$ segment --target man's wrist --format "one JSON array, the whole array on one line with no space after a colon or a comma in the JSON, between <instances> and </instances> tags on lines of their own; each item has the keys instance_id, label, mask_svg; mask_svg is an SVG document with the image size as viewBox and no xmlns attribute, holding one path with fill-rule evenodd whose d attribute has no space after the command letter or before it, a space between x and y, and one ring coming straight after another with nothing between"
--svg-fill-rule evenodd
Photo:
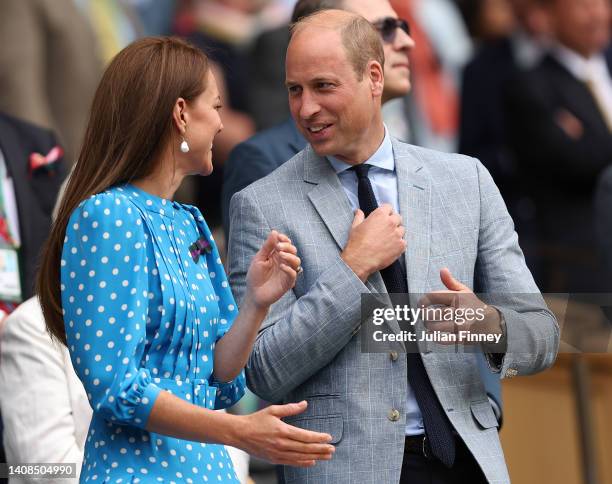
<instances>
[{"instance_id":1,"label":"man's wrist","mask_svg":"<svg viewBox=\"0 0 612 484\"><path fill-rule=\"evenodd\" d=\"M499 341L496 343L484 343L483 346L484 353L502 354L506 352L507 348L507 341L506 324L502 314L495 306L488 306L486 311L491 311L490 316L487 334L499 336Z\"/></svg>"},{"instance_id":2,"label":"man's wrist","mask_svg":"<svg viewBox=\"0 0 612 484\"><path fill-rule=\"evenodd\" d=\"M365 283L371 274L364 268L360 262L360 258L353 257L350 252L343 251L340 256L345 263L355 274L361 281Z\"/></svg>"}]
</instances>

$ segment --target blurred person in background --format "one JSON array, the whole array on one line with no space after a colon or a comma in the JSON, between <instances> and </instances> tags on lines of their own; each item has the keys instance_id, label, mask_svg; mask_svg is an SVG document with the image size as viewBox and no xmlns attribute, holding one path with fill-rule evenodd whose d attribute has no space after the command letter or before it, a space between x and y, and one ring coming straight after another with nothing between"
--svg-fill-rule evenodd
<instances>
[{"instance_id":1,"label":"blurred person in background","mask_svg":"<svg viewBox=\"0 0 612 484\"><path fill-rule=\"evenodd\" d=\"M86 437L92 413L82 384L74 372L67 349L54 343L46 329L45 321L37 298L33 297L23 303L8 317L0 338L0 407L4 421L4 443L7 462L11 464L24 463L67 463L76 464L76 479L66 479L61 482L78 483ZM13 484L32 482L32 479L12 477L9 482Z\"/></svg>"},{"instance_id":2,"label":"blurred person in background","mask_svg":"<svg viewBox=\"0 0 612 484\"><path fill-rule=\"evenodd\" d=\"M596 256L592 201L596 182L602 171L612 163L612 65L603 53L610 43L611 6L608 0L542 0L548 20L552 41L547 53L534 70L518 75L508 87L505 103L510 146L517 158L525 190L535 203L538 246L536 255L542 262L541 288L552 292L596 292L602 289L603 276Z\"/></svg>"},{"instance_id":3,"label":"blurred person in background","mask_svg":"<svg viewBox=\"0 0 612 484\"><path fill-rule=\"evenodd\" d=\"M452 0L391 0L391 4L399 16L408 20L411 26L411 35L418 47L411 52L412 80L413 89L411 95L387 104L383 109L384 118L389 124L391 130L398 139L420 146L447 152L456 152L459 120L459 88L460 72L472 53L472 43L458 8Z\"/></svg>"},{"instance_id":4,"label":"blurred person in background","mask_svg":"<svg viewBox=\"0 0 612 484\"><path fill-rule=\"evenodd\" d=\"M462 15L469 33L472 38L476 42L476 46L481 43L496 40L507 36L511 34L515 27L515 14L512 9L511 2L518 3L526 1L524 0L456 0L456 3Z\"/></svg>"},{"instance_id":5,"label":"blurred person in background","mask_svg":"<svg viewBox=\"0 0 612 484\"><path fill-rule=\"evenodd\" d=\"M102 69L96 35L88 19L88 14L82 0L2 0L0 7L0 110L30 122L54 131L58 136L66 153L66 159L71 162L76 159L87 121L88 110Z\"/></svg>"},{"instance_id":6,"label":"blurred person in background","mask_svg":"<svg viewBox=\"0 0 612 484\"><path fill-rule=\"evenodd\" d=\"M546 15L541 0L463 0L459 2L469 29L478 41L474 57L466 66L463 72L461 98L459 152L476 157L489 169L502 194L515 223L529 265L535 278L539 281L538 258L534 253L536 243L535 210L533 200L524 193L521 181L529 172L520 172L509 146L504 100L505 91L519 73L533 68L540 60L546 49L548 28Z\"/></svg>"},{"instance_id":7,"label":"blurred person in background","mask_svg":"<svg viewBox=\"0 0 612 484\"><path fill-rule=\"evenodd\" d=\"M35 274L40 251L49 232L53 207L61 184L65 174L65 164L63 150L52 132L0 112L0 261L0 335L5 324L5 317L14 310L19 303L33 295ZM6 394L6 387L1 387L0 393ZM0 434L2 434L2 419L0 415ZM2 445L0 439L0 458L2 454ZM0 413L4 410L0 405Z\"/></svg>"}]
</instances>

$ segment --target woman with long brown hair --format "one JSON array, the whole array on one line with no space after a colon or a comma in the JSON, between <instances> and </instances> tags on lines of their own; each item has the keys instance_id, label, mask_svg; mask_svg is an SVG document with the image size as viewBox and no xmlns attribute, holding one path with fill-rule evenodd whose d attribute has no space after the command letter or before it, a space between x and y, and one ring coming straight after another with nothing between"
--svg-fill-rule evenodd
<instances>
[{"instance_id":1,"label":"woman with long brown hair","mask_svg":"<svg viewBox=\"0 0 612 484\"><path fill-rule=\"evenodd\" d=\"M291 465L310 466L320 459L332 458L331 436L307 431L284 424L279 418L304 411L307 402L271 407L248 416L234 416L212 411L232 405L243 395L245 385L243 368L260 325L270 306L293 286L301 265L294 246L285 235L272 231L253 260L248 275L249 289L238 314L213 238L198 208L171 201L184 176L192 174L208 175L212 170L211 153L213 137L222 129L218 91L205 54L187 43L176 38L146 38L128 46L112 60L98 87L80 157L71 176L44 254L36 286L50 333L68 347L75 370L82 381L94 412L87 439L81 481L123 482L194 481L236 482L230 459L222 444L231 445L272 461Z\"/></svg>"}]
</instances>

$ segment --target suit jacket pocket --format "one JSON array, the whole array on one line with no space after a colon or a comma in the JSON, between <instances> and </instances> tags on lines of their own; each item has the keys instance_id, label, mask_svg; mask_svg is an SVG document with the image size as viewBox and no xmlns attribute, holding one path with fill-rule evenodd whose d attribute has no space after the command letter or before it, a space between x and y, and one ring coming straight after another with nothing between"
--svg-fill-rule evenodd
<instances>
[{"instance_id":1,"label":"suit jacket pocket","mask_svg":"<svg viewBox=\"0 0 612 484\"><path fill-rule=\"evenodd\" d=\"M284 419L288 424L307 430L322 433L329 433L332 437L331 444L336 444L341 441L343 434L343 420L342 415L338 414L333 415L310 417L293 417Z\"/></svg>"},{"instance_id":2,"label":"suit jacket pocket","mask_svg":"<svg viewBox=\"0 0 612 484\"><path fill-rule=\"evenodd\" d=\"M498 426L498 422L490 403L487 399L484 401L471 402L470 408L473 416L481 428L486 429L496 427Z\"/></svg>"}]
</instances>

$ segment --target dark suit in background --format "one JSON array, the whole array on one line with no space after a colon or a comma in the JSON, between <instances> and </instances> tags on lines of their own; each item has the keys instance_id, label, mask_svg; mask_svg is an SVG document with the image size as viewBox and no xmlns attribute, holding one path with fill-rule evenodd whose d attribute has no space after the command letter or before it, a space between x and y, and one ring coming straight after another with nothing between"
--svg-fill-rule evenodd
<instances>
[{"instance_id":1,"label":"dark suit in background","mask_svg":"<svg viewBox=\"0 0 612 484\"><path fill-rule=\"evenodd\" d=\"M51 169L43 168L30 172L29 167L29 158L32 153L46 154L58 144L55 136L52 132L4 114L0 113L0 148L6 164L7 174L13 182L18 215L21 244L19 255L23 299L32 298L35 274L38 266L39 253L48 235L51 224L51 217L58 193L65 176L65 166L63 158L58 160ZM0 444L0 462L5 462L4 452ZM0 435L2 430L0 418Z\"/></svg>"},{"instance_id":2,"label":"dark suit in background","mask_svg":"<svg viewBox=\"0 0 612 484\"><path fill-rule=\"evenodd\" d=\"M308 144L299 132L292 117L283 123L274 127L263 131L237 146L232 152L225 165L222 201L223 224L227 240L229 240L230 229L229 212L230 202L233 195L259 179L265 177L304 148ZM503 414L502 407L501 388L498 375L491 372L486 362L480 353L477 353L480 372L488 396L493 399L497 407L495 411L501 426Z\"/></svg>"},{"instance_id":3,"label":"dark suit in background","mask_svg":"<svg viewBox=\"0 0 612 484\"><path fill-rule=\"evenodd\" d=\"M530 176L523 179L524 187L535 203L538 232L538 255L544 263L542 278L538 282L543 291L595 292L601 290L603 279L595 255L592 198L596 182L602 170L612 162L612 135L594 98L585 83L575 77L551 55L546 55L536 69L518 76L508 86L505 106L508 116L509 141L520 165ZM563 128L563 119L569 116L579 128L573 132Z\"/></svg>"},{"instance_id":4,"label":"dark suit in background","mask_svg":"<svg viewBox=\"0 0 612 484\"><path fill-rule=\"evenodd\" d=\"M522 189L521 180L529 175L520 172L512 152L509 147L506 113L504 109L504 93L520 73L533 66L537 59L539 45L526 34L517 33L513 36L483 43L473 58L465 67L462 78L460 121L459 152L479 159L489 170L501 193L513 219L530 269L537 282L539 278L538 258L533 256L536 234L534 204L532 199ZM531 55L528 59L522 57L520 51L528 48Z\"/></svg>"},{"instance_id":5,"label":"dark suit in background","mask_svg":"<svg viewBox=\"0 0 612 484\"><path fill-rule=\"evenodd\" d=\"M224 178L222 192L222 214L224 231L228 240L230 231L229 210L231 197L236 193L252 183L269 174L300 151L307 145L306 141L297 129L294 120L290 118L283 123L258 133L249 139L234 148L224 166Z\"/></svg>"},{"instance_id":6,"label":"dark suit in background","mask_svg":"<svg viewBox=\"0 0 612 484\"><path fill-rule=\"evenodd\" d=\"M603 289L607 292L612 292L612 166L606 169L602 174L598 183L595 194L595 222L596 234L599 252L603 262L605 274L605 284Z\"/></svg>"}]
</instances>

